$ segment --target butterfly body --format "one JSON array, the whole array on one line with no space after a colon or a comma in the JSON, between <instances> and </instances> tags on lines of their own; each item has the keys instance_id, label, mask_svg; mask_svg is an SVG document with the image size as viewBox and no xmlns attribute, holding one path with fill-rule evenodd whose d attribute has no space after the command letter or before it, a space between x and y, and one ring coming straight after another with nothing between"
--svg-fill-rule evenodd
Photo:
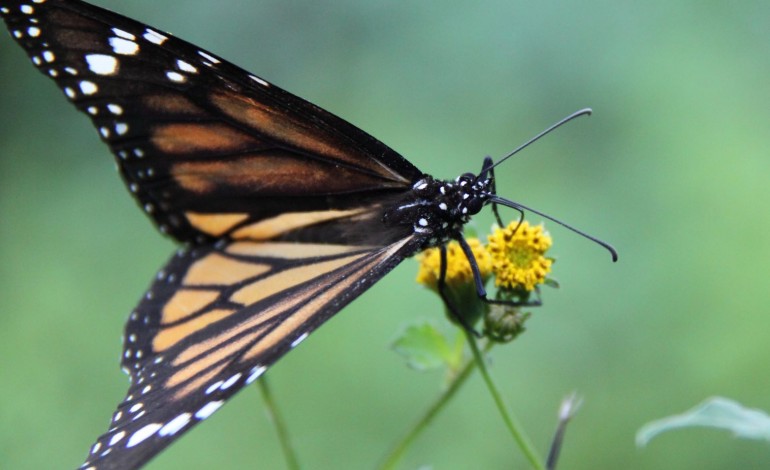
<instances>
[{"instance_id":1,"label":"butterfly body","mask_svg":"<svg viewBox=\"0 0 770 470\"><path fill-rule=\"evenodd\" d=\"M491 196L491 179L481 179L471 174L465 174L452 181L439 180L426 176L415 183L410 193L403 199L388 209L383 216L384 225L402 225L411 226L414 234L421 238L422 242L417 249L421 250L442 245L450 240L459 238L462 234L462 229L472 216L478 213Z\"/></svg>"},{"instance_id":2,"label":"butterfly body","mask_svg":"<svg viewBox=\"0 0 770 470\"><path fill-rule=\"evenodd\" d=\"M132 380L129 391L114 413L108 431L92 446L83 468L135 468L142 465L194 425L208 417L240 389L256 380L265 370L404 259L421 250L462 236L462 226L494 196L492 178L484 171L444 182L425 174L393 150L351 124L198 47L142 23L77 0L0 0L0 12L11 34L42 73L52 79L76 108L86 114L114 155L127 189L160 230L182 246L165 264L131 314L125 327L122 366Z\"/></svg>"}]
</instances>

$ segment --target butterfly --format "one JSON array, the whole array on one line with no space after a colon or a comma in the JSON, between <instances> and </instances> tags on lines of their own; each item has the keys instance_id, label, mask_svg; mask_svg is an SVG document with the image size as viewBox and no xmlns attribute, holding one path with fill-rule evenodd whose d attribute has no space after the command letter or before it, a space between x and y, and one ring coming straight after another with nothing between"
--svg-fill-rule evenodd
<instances>
[{"instance_id":1,"label":"butterfly","mask_svg":"<svg viewBox=\"0 0 770 470\"><path fill-rule=\"evenodd\" d=\"M78 0L0 0L0 12L11 34L42 73L53 79L73 105L90 117L102 140L110 147L128 189L159 230L182 245L163 267L131 314L125 327L122 366L132 381L127 394L113 415L109 430L95 441L82 468L135 468L141 466L193 426L213 414L237 391L254 382L276 361L407 257L453 239L463 244L462 227L487 204L503 204L520 211L525 208L495 195L492 159L487 158L480 174L464 174L452 181L438 180L424 173L387 146L347 122L194 45L128 18Z\"/></svg>"}]
</instances>

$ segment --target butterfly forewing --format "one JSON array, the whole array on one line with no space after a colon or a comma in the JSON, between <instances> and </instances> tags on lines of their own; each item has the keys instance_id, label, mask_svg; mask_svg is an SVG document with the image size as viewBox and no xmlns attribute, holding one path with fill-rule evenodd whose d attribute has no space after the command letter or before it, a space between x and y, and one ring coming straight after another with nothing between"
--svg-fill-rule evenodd
<instances>
[{"instance_id":1,"label":"butterfly forewing","mask_svg":"<svg viewBox=\"0 0 770 470\"><path fill-rule=\"evenodd\" d=\"M414 166L383 144L343 120L195 46L149 26L81 1L46 0L34 2L0 1L1 12L13 37L21 44L41 72L54 79L67 97L82 111L90 116L102 139L108 143L116 157L124 180L143 208L163 231L184 242L211 239L212 233L199 231L189 220L189 213L247 214L250 223L282 213L291 205L294 211L321 211L329 209L347 209L388 192L403 191L422 175Z\"/></svg>"}]
</instances>

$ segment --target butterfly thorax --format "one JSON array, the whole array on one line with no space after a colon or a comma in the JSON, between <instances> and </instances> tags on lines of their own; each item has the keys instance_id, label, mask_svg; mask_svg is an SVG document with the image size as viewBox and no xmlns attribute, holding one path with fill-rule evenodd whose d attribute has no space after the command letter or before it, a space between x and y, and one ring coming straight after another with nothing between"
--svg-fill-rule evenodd
<instances>
[{"instance_id":1,"label":"butterfly thorax","mask_svg":"<svg viewBox=\"0 0 770 470\"><path fill-rule=\"evenodd\" d=\"M423 239L420 250L441 245L452 239L461 237L463 227L473 215L479 212L492 195L490 179L479 180L474 174L466 173L453 180L438 180L426 175L413 184L412 188L403 199L384 214L383 221L388 226L411 226L414 233Z\"/></svg>"}]
</instances>

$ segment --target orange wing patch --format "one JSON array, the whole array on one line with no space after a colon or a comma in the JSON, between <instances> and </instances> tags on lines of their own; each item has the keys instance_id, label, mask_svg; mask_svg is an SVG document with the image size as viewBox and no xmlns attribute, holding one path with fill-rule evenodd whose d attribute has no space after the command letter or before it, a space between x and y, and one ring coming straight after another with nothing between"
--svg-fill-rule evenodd
<instances>
[{"instance_id":1,"label":"orange wing patch","mask_svg":"<svg viewBox=\"0 0 770 470\"><path fill-rule=\"evenodd\" d=\"M259 263L242 261L224 256L217 253L212 253L192 264L183 280L184 286L227 286L241 282L268 272L271 269L269 265Z\"/></svg>"},{"instance_id":2,"label":"orange wing patch","mask_svg":"<svg viewBox=\"0 0 770 470\"><path fill-rule=\"evenodd\" d=\"M219 187L230 188L267 196L288 195L294 196L339 194L372 189L383 189L389 187L399 187L403 185L383 183L382 179L324 161L316 161L283 151L271 149L267 150L253 149L254 153L241 155L238 159L214 161L185 161L173 164L170 171L176 182L185 189L192 192L205 194ZM165 145L176 152L209 152L234 151L240 142L229 143L233 148L221 148L220 145L228 145L221 141L214 128L212 134L203 136L205 140L194 142L187 141L196 137L197 132L192 129L186 129L188 135L161 136L167 139L155 143ZM297 181L302 181L301 187L297 185Z\"/></svg>"},{"instance_id":3,"label":"orange wing patch","mask_svg":"<svg viewBox=\"0 0 770 470\"><path fill-rule=\"evenodd\" d=\"M228 232L234 227L248 218L250 216L244 213L224 214L205 214L193 212L185 212L185 216L188 221L193 227L202 232L212 236L218 237Z\"/></svg>"},{"instance_id":4,"label":"orange wing patch","mask_svg":"<svg viewBox=\"0 0 770 470\"><path fill-rule=\"evenodd\" d=\"M142 100L145 105L151 110L155 111L161 114L183 114L193 116L206 116L205 111L191 101L186 97L180 94L157 94L145 96Z\"/></svg>"},{"instance_id":5,"label":"orange wing patch","mask_svg":"<svg viewBox=\"0 0 770 470\"><path fill-rule=\"evenodd\" d=\"M375 247L343 245L323 244L312 244L284 242L254 243L237 241L229 245L225 250L229 254L245 256L255 256L272 258L293 259L301 259L315 257L321 257L339 255L367 250L371 251Z\"/></svg>"},{"instance_id":6,"label":"orange wing patch","mask_svg":"<svg viewBox=\"0 0 770 470\"><path fill-rule=\"evenodd\" d=\"M236 239L267 240L274 238L287 232L319 223L352 216L358 215L371 210L370 208L343 211L335 210L304 212L286 213L251 224L238 229L232 234L232 238Z\"/></svg>"},{"instance_id":7,"label":"orange wing patch","mask_svg":"<svg viewBox=\"0 0 770 470\"><path fill-rule=\"evenodd\" d=\"M257 141L249 135L224 124L204 123L199 124L187 123L180 124L170 124L154 127L150 139L153 144L160 150L171 155L177 155L188 156L197 152L226 152L230 153L256 146Z\"/></svg>"},{"instance_id":8,"label":"orange wing patch","mask_svg":"<svg viewBox=\"0 0 770 470\"><path fill-rule=\"evenodd\" d=\"M203 309L216 300L219 296L219 290L201 290L179 289L164 306L161 313L161 324L168 324L177 322Z\"/></svg>"}]
</instances>

